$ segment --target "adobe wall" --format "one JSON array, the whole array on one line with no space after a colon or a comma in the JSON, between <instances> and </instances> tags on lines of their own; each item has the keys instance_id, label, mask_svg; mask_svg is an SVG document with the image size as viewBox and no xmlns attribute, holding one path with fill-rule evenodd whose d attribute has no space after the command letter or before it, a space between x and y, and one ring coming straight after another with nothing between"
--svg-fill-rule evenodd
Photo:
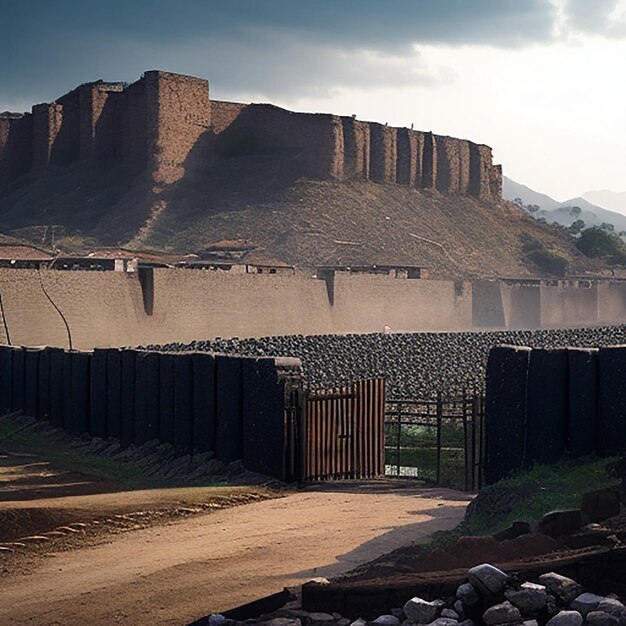
<instances>
[{"instance_id":1,"label":"adobe wall","mask_svg":"<svg viewBox=\"0 0 626 626\"><path fill-rule=\"evenodd\" d=\"M217 136L231 126L241 113L248 105L238 103L212 100L210 103L211 121L211 129Z\"/></svg>"},{"instance_id":2,"label":"adobe wall","mask_svg":"<svg viewBox=\"0 0 626 626\"><path fill-rule=\"evenodd\" d=\"M148 112L148 104L146 79L143 78L128 86L119 96L118 110L120 125L120 157L138 163L146 162L148 157L148 119L151 115L154 120L156 114L154 105Z\"/></svg>"},{"instance_id":3,"label":"adobe wall","mask_svg":"<svg viewBox=\"0 0 626 626\"><path fill-rule=\"evenodd\" d=\"M44 103L33 106L32 110L33 128L33 143L32 147L33 153L32 162L34 170L44 170L49 166L51 158L52 148L61 128L62 120L62 105L55 103Z\"/></svg>"},{"instance_id":4,"label":"adobe wall","mask_svg":"<svg viewBox=\"0 0 626 626\"><path fill-rule=\"evenodd\" d=\"M503 312L507 328L537 328L543 325L578 325L602 322L614 323L626 321L626 283L599 283L597 292L602 319L591 319L594 289L499 284L502 299L499 307L494 285L476 285L446 281L394 278L386 275L335 273L333 303L330 302L325 281L312 278L307 274L236 274L224 271L171 269L154 269L153 315L146 315L138 274L106 272L0 269L0 292L11 340L14 344L68 346L67 333L62 319L44 293L44 289L66 317L72 333L74 347L80 349L107 346L142 345L220 337L253 337L295 334L322 334L382 332L387 325L395 332L444 331L469 329L482 326L475 317L478 303L491 304ZM4 324L0 322L0 343L6 341ZM548 306L552 314L542 319ZM560 322L555 312L563 311ZM573 311L578 311L581 317L575 319Z\"/></svg>"},{"instance_id":5,"label":"adobe wall","mask_svg":"<svg viewBox=\"0 0 626 626\"><path fill-rule=\"evenodd\" d=\"M598 321L601 323L617 319L624 319L624 311L626 311L626 282L606 281L597 285L598 295Z\"/></svg>"},{"instance_id":6,"label":"adobe wall","mask_svg":"<svg viewBox=\"0 0 626 626\"><path fill-rule=\"evenodd\" d=\"M397 148L397 129L376 123L370 123L370 179L376 182L387 183L396 183Z\"/></svg>"},{"instance_id":7,"label":"adobe wall","mask_svg":"<svg viewBox=\"0 0 626 626\"><path fill-rule=\"evenodd\" d=\"M227 141L234 145L241 146L242 154L260 154L267 153L290 155L293 165L303 175L325 179L330 178L343 179L344 150L343 127L340 117L328 114L316 114L296 113L270 105L252 104L246 107L223 135L223 142Z\"/></svg>"},{"instance_id":8,"label":"adobe wall","mask_svg":"<svg viewBox=\"0 0 626 626\"><path fill-rule=\"evenodd\" d=\"M358 121L353 118L342 117L344 151L344 177L349 180L369 180L370 176L370 126L367 122Z\"/></svg>"},{"instance_id":9,"label":"adobe wall","mask_svg":"<svg viewBox=\"0 0 626 626\"><path fill-rule=\"evenodd\" d=\"M32 114L0 116L0 186L8 183L30 170L32 163L32 147L33 135Z\"/></svg>"},{"instance_id":10,"label":"adobe wall","mask_svg":"<svg viewBox=\"0 0 626 626\"><path fill-rule=\"evenodd\" d=\"M148 154L151 159L152 174L155 182L169 184L181 178L185 171L184 163L199 137L211 128L211 115L208 80L158 71L150 71L145 73L147 105Z\"/></svg>"},{"instance_id":11,"label":"adobe wall","mask_svg":"<svg viewBox=\"0 0 626 626\"><path fill-rule=\"evenodd\" d=\"M110 83L98 82L84 85L79 88L80 126L80 144L79 155L81 159L87 159L92 157L103 158L110 158L116 155L121 140L118 124L118 113L117 106L120 96L109 97L113 94L120 94L124 88L123 83Z\"/></svg>"},{"instance_id":12,"label":"adobe wall","mask_svg":"<svg viewBox=\"0 0 626 626\"><path fill-rule=\"evenodd\" d=\"M454 194L470 194L485 199L501 200L501 168L492 164L491 148L463 140L327 114L296 113L270 105L210 102L207 80L160 71L148 71L133 84L95 82L82 85L52 103L33 106L33 139L27 149L32 151L33 167L42 172L51 164L62 165L91 157L121 159L141 165L146 164L154 181L163 184L173 183L184 175L186 160L201 138L211 140L217 136L221 140L205 144L215 146L213 156L277 153L289 155L297 174L314 178L344 180L371 180L383 183L396 183ZM5 172L21 171L24 164L5 166ZM6 159L18 159L0 148Z\"/></svg>"},{"instance_id":13,"label":"adobe wall","mask_svg":"<svg viewBox=\"0 0 626 626\"><path fill-rule=\"evenodd\" d=\"M594 324L599 321L598 310L598 287L595 283L585 287L576 285L560 284L555 286L541 285L541 326L551 326L583 324Z\"/></svg>"}]
</instances>

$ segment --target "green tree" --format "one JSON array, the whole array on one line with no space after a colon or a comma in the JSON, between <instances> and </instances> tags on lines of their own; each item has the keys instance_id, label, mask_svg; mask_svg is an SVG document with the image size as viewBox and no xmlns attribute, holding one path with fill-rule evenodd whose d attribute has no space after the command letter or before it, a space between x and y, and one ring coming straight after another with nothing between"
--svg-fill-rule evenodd
<instances>
[{"instance_id":1,"label":"green tree","mask_svg":"<svg viewBox=\"0 0 626 626\"><path fill-rule=\"evenodd\" d=\"M585 228L585 223L582 219L578 219L569 226L568 230L571 235L578 236Z\"/></svg>"},{"instance_id":2,"label":"green tree","mask_svg":"<svg viewBox=\"0 0 626 626\"><path fill-rule=\"evenodd\" d=\"M595 258L605 257L610 259L616 263L623 264L626 262L626 245L622 241L615 233L600 226L595 226L582 231L576 243L577 248L588 257Z\"/></svg>"},{"instance_id":3,"label":"green tree","mask_svg":"<svg viewBox=\"0 0 626 626\"><path fill-rule=\"evenodd\" d=\"M569 212L572 217L578 217L581 215L582 211L580 207L578 206L574 206L572 207L571 207Z\"/></svg>"}]
</instances>

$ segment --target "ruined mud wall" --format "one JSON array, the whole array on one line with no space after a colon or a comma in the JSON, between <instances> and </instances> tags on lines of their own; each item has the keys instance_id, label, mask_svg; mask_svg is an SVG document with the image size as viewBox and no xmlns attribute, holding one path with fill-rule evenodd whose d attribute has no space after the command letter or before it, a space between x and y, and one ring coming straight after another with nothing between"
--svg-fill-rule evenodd
<instances>
[{"instance_id":1,"label":"ruined mud wall","mask_svg":"<svg viewBox=\"0 0 626 626\"><path fill-rule=\"evenodd\" d=\"M119 116L117 105L120 99L119 95L125 87L122 83L109 83L99 82L80 86L79 91L80 121L80 147L79 154L81 159L98 158L112 158L118 154L121 135L118 122Z\"/></svg>"},{"instance_id":2,"label":"ruined mud wall","mask_svg":"<svg viewBox=\"0 0 626 626\"><path fill-rule=\"evenodd\" d=\"M434 189L449 194L473 195L479 198L497 200L501 198L501 171L492 164L491 148L464 140L369 122L331 115L295 113L269 105L236 105L229 103L220 103L215 133L223 133L219 150L228 155L263 154L288 155L300 174L314 178L331 178L339 180L370 180L381 183L396 183L418 188Z\"/></svg>"},{"instance_id":3,"label":"ruined mud wall","mask_svg":"<svg viewBox=\"0 0 626 626\"><path fill-rule=\"evenodd\" d=\"M211 114L211 128L214 133L218 135L225 131L237 118L247 105L240 103L218 101L212 100L210 104Z\"/></svg>"},{"instance_id":4,"label":"ruined mud wall","mask_svg":"<svg viewBox=\"0 0 626 626\"><path fill-rule=\"evenodd\" d=\"M340 117L332 115L296 113L270 105L261 105L253 104L245 107L220 138L218 148L222 153L240 156L264 154L282 155L289 157L290 165L301 175L324 179L328 178L343 179L343 133Z\"/></svg>"},{"instance_id":5,"label":"ruined mud wall","mask_svg":"<svg viewBox=\"0 0 626 626\"><path fill-rule=\"evenodd\" d=\"M158 71L145 72L147 106L148 154L151 159L152 174L156 183L171 183L181 178L185 171L184 163L200 136L209 130L211 122L208 81L201 79Z\"/></svg>"},{"instance_id":6,"label":"ruined mud wall","mask_svg":"<svg viewBox=\"0 0 626 626\"><path fill-rule=\"evenodd\" d=\"M0 116L0 188L31 169L32 161L33 126L31 113L22 115L12 115Z\"/></svg>"},{"instance_id":7,"label":"ruined mud wall","mask_svg":"<svg viewBox=\"0 0 626 626\"><path fill-rule=\"evenodd\" d=\"M155 183L169 184L183 177L189 155L195 150L205 156L207 167L212 163L210 156L285 155L295 174L313 178L343 180L370 180L382 183L396 183L454 194L470 194L483 199L500 200L502 171L492 163L491 149L468 141L329 114L296 113L270 105L210 102L207 80L159 71L149 71L133 84L95 82L82 85L54 102L33 106L33 141L25 133L20 135L21 150L7 149L7 139L0 137L0 162L10 162L3 170L12 177L21 174L25 163L16 154L31 150L35 171L44 172L49 165L66 165L80 159L114 158L147 165ZM0 133L5 137L11 124L3 123ZM214 153L205 151L212 146Z\"/></svg>"}]
</instances>

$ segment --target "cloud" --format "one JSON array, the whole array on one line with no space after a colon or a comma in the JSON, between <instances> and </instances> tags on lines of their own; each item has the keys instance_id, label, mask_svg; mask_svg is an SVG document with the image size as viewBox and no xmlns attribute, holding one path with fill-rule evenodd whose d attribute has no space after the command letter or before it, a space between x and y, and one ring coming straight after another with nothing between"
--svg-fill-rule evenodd
<instances>
[{"instance_id":1,"label":"cloud","mask_svg":"<svg viewBox=\"0 0 626 626\"><path fill-rule=\"evenodd\" d=\"M567 0L564 10L566 25L571 31L586 34L598 35L613 38L622 38L626 36L626 0Z\"/></svg>"},{"instance_id":2,"label":"cloud","mask_svg":"<svg viewBox=\"0 0 626 626\"><path fill-rule=\"evenodd\" d=\"M225 89L270 95L301 92L330 92L340 86L428 85L450 80L451 69L430 67L415 49L420 44L472 45L477 44L508 48L551 40L555 10L550 0L319 0L304 2L289 0L167 0L60 0L54 3L37 0L19 0L4 10L0 34L0 53L5 62L0 66L0 95L5 99L50 99L80 83L98 78L135 80L143 70L155 68L204 75Z\"/></svg>"}]
</instances>

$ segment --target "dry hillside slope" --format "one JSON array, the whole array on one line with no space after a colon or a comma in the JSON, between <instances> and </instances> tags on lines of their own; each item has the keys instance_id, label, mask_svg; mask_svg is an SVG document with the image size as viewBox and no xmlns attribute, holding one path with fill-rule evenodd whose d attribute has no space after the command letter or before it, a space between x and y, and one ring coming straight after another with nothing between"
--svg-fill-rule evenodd
<instances>
[{"instance_id":1,"label":"dry hillside slope","mask_svg":"<svg viewBox=\"0 0 626 626\"><path fill-rule=\"evenodd\" d=\"M0 197L0 230L10 232L34 225L63 225L74 243L77 235L107 244L125 244L190 252L217 240L249 239L263 246L270 255L302 267L323 264L408 264L429 267L434 276L483 277L536 275L542 273L523 250L523 240L531 237L570 261L570 272L576 273L595 268L588 259L582 257L565 237L552 228L532 219L510 202L493 203L467 196L445 195L435 191L413 189L401 185L358 182L315 181L297 177L287 158L262 155L227 159L212 168L188 166L184 178L167 187L154 186L145 173L117 167L87 167L80 164L50 172L42 178L23 178Z\"/></svg>"}]
</instances>

